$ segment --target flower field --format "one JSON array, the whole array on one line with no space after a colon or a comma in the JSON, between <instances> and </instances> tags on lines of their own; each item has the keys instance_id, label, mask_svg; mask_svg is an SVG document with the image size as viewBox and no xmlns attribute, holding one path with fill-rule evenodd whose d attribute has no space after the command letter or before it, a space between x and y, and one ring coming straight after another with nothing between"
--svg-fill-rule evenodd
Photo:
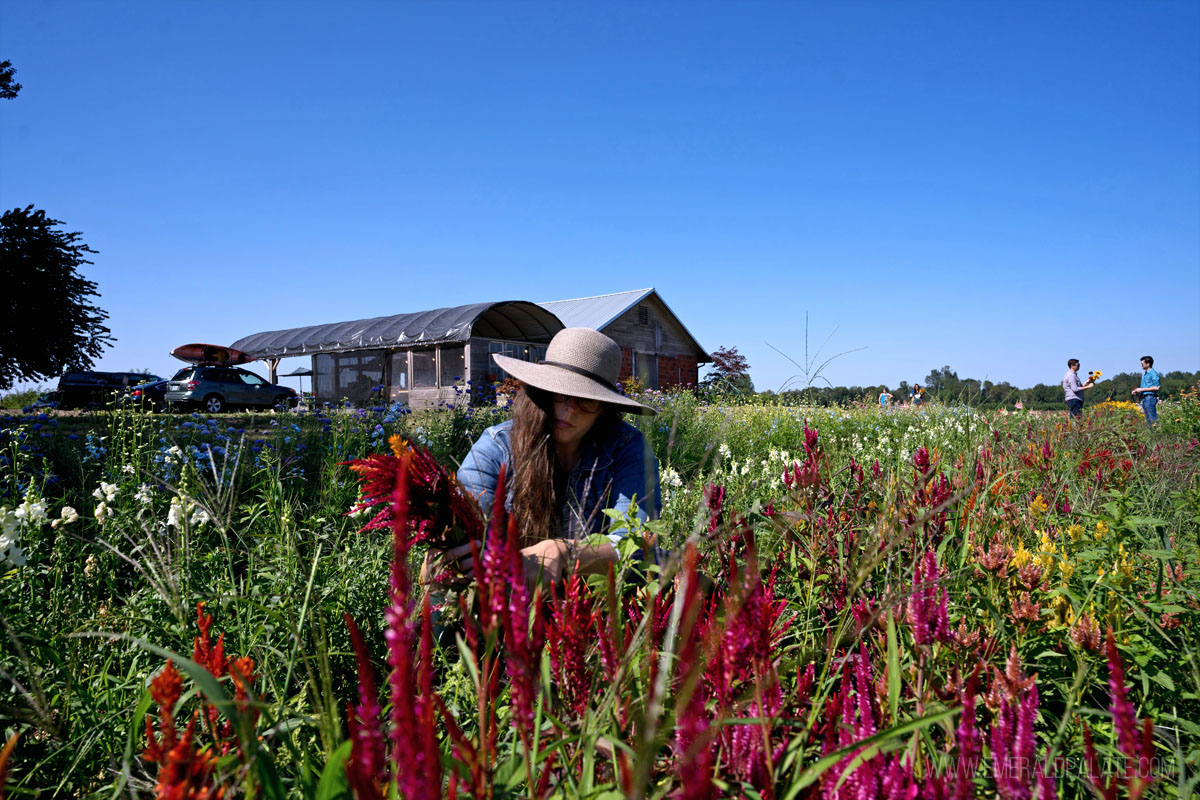
<instances>
[{"instance_id":1,"label":"flower field","mask_svg":"<svg viewBox=\"0 0 1200 800\"><path fill-rule=\"evenodd\" d=\"M520 577L516 532L499 508L487 521L462 509L449 476L476 436L505 415L494 407L409 414L387 408L208 417L104 413L86 417L0 416L0 735L0 793L6 796L359 797L984 798L1189 797L1200 788L1200 407L1195 393L1160 404L1160 429L1151 432L1130 404L1103 404L1072 426L1059 413L981 413L962 406L895 410L716 405L690 394L649 394L660 415L637 420L659 455L663 518L632 528L621 571L531 594ZM475 588L445 602L423 596L413 568L427 543L455 531L480 537ZM659 565L638 558L656 546L669 554Z\"/></svg>"}]
</instances>

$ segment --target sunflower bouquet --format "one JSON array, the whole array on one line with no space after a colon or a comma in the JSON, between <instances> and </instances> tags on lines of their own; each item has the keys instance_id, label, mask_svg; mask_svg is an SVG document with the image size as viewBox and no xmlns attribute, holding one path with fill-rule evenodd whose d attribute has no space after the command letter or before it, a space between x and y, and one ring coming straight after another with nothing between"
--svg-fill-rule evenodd
<instances>
[{"instance_id":1,"label":"sunflower bouquet","mask_svg":"<svg viewBox=\"0 0 1200 800\"><path fill-rule=\"evenodd\" d=\"M1092 383L1099 381L1102 376L1102 372L1098 370L1088 372L1088 378L1087 382Z\"/></svg>"}]
</instances>

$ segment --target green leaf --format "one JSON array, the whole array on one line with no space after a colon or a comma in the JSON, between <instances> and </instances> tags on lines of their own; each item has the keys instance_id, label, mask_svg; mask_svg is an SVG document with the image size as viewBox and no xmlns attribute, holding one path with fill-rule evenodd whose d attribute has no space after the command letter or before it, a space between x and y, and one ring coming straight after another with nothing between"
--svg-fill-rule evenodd
<instances>
[{"instance_id":1,"label":"green leaf","mask_svg":"<svg viewBox=\"0 0 1200 800\"><path fill-rule=\"evenodd\" d=\"M337 800L337 798L348 798L351 793L346 775L345 764L351 752L352 742L347 740L331 754L322 772L317 786L314 800Z\"/></svg>"},{"instance_id":2,"label":"green leaf","mask_svg":"<svg viewBox=\"0 0 1200 800\"><path fill-rule=\"evenodd\" d=\"M1068 657L1067 653L1062 653L1051 650L1045 650L1033 656L1035 660L1039 660L1045 657L1064 658Z\"/></svg>"},{"instance_id":3,"label":"green leaf","mask_svg":"<svg viewBox=\"0 0 1200 800\"><path fill-rule=\"evenodd\" d=\"M888 698L890 717L893 721L897 719L899 698L901 687L897 634L894 615L889 612L887 622L887 658L888 680Z\"/></svg>"},{"instance_id":4,"label":"green leaf","mask_svg":"<svg viewBox=\"0 0 1200 800\"><path fill-rule=\"evenodd\" d=\"M1172 692L1176 691L1175 685L1170 676L1163 672L1160 672L1150 677L1151 679L1163 686L1167 689Z\"/></svg>"}]
</instances>

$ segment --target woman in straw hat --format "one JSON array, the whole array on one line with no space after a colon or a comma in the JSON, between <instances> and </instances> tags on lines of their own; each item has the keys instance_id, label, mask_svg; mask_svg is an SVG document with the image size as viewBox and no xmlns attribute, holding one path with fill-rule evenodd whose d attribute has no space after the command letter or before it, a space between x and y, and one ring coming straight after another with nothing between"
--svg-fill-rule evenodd
<instances>
[{"instance_id":1,"label":"woman in straw hat","mask_svg":"<svg viewBox=\"0 0 1200 800\"><path fill-rule=\"evenodd\" d=\"M555 335L548 347L545 360L537 364L493 353L495 362L522 384L514 399L513 419L484 431L458 470L458 479L489 514L501 466L506 465L507 497L505 503L521 531L526 574L530 581L554 582L576 567L583 573L603 572L618 559L614 545L582 546L578 541L594 533L607 533L613 544L626 533L622 530L605 530L609 518L601 512L608 508L627 511L635 497L640 518L656 518L661 509L657 460L641 432L622 420L622 412L653 414L653 410L619 393L616 385L621 362L621 349L612 339L590 328L566 328ZM442 574L445 567L465 578L473 577L469 544L432 557L425 571L426 575Z\"/></svg>"}]
</instances>

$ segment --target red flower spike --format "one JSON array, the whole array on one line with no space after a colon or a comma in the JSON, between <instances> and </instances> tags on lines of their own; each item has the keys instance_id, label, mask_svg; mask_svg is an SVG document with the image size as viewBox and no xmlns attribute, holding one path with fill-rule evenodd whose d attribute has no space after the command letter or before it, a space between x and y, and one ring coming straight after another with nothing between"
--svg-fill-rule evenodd
<instances>
[{"instance_id":1,"label":"red flower spike","mask_svg":"<svg viewBox=\"0 0 1200 800\"><path fill-rule=\"evenodd\" d=\"M695 543L689 541L684 552L681 574L676 583L676 587L682 586L687 590L683 597L676 596L675 602L683 603L677 640L680 644L677 677L677 696L676 717L675 768L680 780L680 799L685 800L707 800L716 796L716 788L713 782L713 769L715 750L710 744L714 733L705 709L705 700L701 682L704 664L703 645L696 629L699 620L701 599L698 583L697 554Z\"/></svg>"},{"instance_id":2,"label":"red flower spike","mask_svg":"<svg viewBox=\"0 0 1200 800\"><path fill-rule=\"evenodd\" d=\"M598 613L594 606L594 600L586 584L578 573L572 573L561 596L555 591L552 603L553 609L546 630L546 643L555 680L567 708L574 719L582 719L589 704L591 684L591 671L587 663L587 656L594 638Z\"/></svg>"},{"instance_id":3,"label":"red flower spike","mask_svg":"<svg viewBox=\"0 0 1200 800\"><path fill-rule=\"evenodd\" d=\"M219 800L225 796L225 788L214 784L214 774L217 769L217 756L210 750L197 750L193 744L198 714L194 714L184 733L166 754L159 771L156 786L156 797L160 800Z\"/></svg>"},{"instance_id":4,"label":"red flower spike","mask_svg":"<svg viewBox=\"0 0 1200 800\"><path fill-rule=\"evenodd\" d=\"M381 711L378 700L378 692L373 669L370 664L365 643L352 617L347 612L344 616L355 653L359 677L359 704L348 708L351 745L351 753L346 766L347 777L355 796L361 800L381 800L388 777L383 733L381 727Z\"/></svg>"}]
</instances>

